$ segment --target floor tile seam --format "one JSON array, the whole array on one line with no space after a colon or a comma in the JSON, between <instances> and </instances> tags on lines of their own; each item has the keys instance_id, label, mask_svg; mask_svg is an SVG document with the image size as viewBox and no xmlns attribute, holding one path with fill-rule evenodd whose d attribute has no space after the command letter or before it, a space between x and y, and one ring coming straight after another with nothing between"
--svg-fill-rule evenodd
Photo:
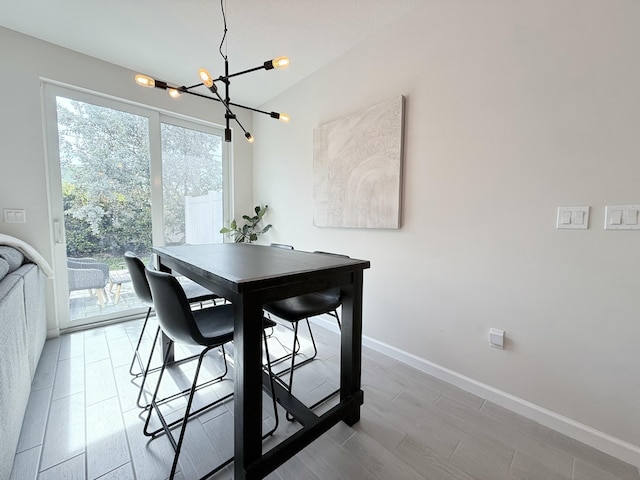
<instances>
[{"instance_id":1,"label":"floor tile seam","mask_svg":"<svg viewBox=\"0 0 640 480\"><path fill-rule=\"evenodd\" d=\"M519 449L515 448L512 455L507 468L507 472L512 473L512 468L515 461L516 455Z\"/></svg>"},{"instance_id":2,"label":"floor tile seam","mask_svg":"<svg viewBox=\"0 0 640 480\"><path fill-rule=\"evenodd\" d=\"M539 436L525 428L511 425L508 420L499 418L490 414L484 413L485 416L498 422L507 428L515 430L518 434L523 436L530 441L539 443L542 442L546 448L564 455L568 455L572 460L572 476L575 469L575 463L577 459L590 463L588 455L582 457L576 456L572 449L564 448L554 442L549 442L548 440L542 441ZM580 442L573 439L569 439L581 445L585 445ZM544 427L543 425L536 422L531 421L536 425ZM622 461L612 456L614 460L622 462ZM552 431L552 433L556 434L559 432ZM605 452L598 451L598 453L603 453Z\"/></svg>"},{"instance_id":3,"label":"floor tile seam","mask_svg":"<svg viewBox=\"0 0 640 480\"><path fill-rule=\"evenodd\" d=\"M127 445L127 450L129 461L128 463L131 463L131 469L134 474L134 479L136 476L135 469L128 432L126 421L125 422L123 407L118 386L118 383L115 378L115 372L112 371L114 377L114 381L116 389L116 393L115 397L118 403L121 423L124 435ZM87 405L85 405L85 416L86 414ZM87 422L85 417L85 427ZM116 468L119 468L123 465L121 465ZM132 409L136 407L134 406Z\"/></svg>"},{"instance_id":4,"label":"floor tile seam","mask_svg":"<svg viewBox=\"0 0 640 480\"><path fill-rule=\"evenodd\" d=\"M402 395L406 390L402 385L400 388L400 391L391 397L388 401L390 403L394 402L394 401Z\"/></svg>"},{"instance_id":5,"label":"floor tile seam","mask_svg":"<svg viewBox=\"0 0 640 480\"><path fill-rule=\"evenodd\" d=\"M404 435L391 451L393 453L397 455L396 453L401 444L408 438L409 438L410 434L406 432L402 432L404 433Z\"/></svg>"},{"instance_id":6,"label":"floor tile seam","mask_svg":"<svg viewBox=\"0 0 640 480\"><path fill-rule=\"evenodd\" d=\"M38 392L43 390L50 389L53 391L53 384L51 385L40 386L34 387L32 383L32 386L30 390L30 394L32 392Z\"/></svg>"},{"instance_id":7,"label":"floor tile seam","mask_svg":"<svg viewBox=\"0 0 640 480\"><path fill-rule=\"evenodd\" d=\"M43 442L39 445L34 446L21 452L16 452L15 456L16 455L20 453L25 453L37 448L39 448L39 449L36 468L36 474L37 472L36 479L40 471L41 462L43 450L44 439L44 435L43 437Z\"/></svg>"},{"instance_id":8,"label":"floor tile seam","mask_svg":"<svg viewBox=\"0 0 640 480\"><path fill-rule=\"evenodd\" d=\"M52 465L44 470L40 470L41 461L39 462L38 471L38 476L39 478L40 474L44 473L67 462L72 460L83 455L86 455L86 451L83 451L71 457L65 459L53 465ZM86 477L86 457L85 459L85 479ZM42 457L42 453L41 452L41 456L40 461Z\"/></svg>"},{"instance_id":9,"label":"floor tile seam","mask_svg":"<svg viewBox=\"0 0 640 480\"><path fill-rule=\"evenodd\" d=\"M21 451L16 451L16 454L24 452L36 447L39 446L42 448L44 444L44 440L46 435L46 431L49 419L50 412L51 408L52 400L53 387L49 387L51 390L49 397L47 401L47 405L46 414L44 420L44 427L42 435L41 442L37 445L32 446L28 448L26 448ZM21 433L24 426L24 418L23 420L23 424L21 428ZM41 450L40 454L43 452ZM19 441L21 437L20 435Z\"/></svg>"},{"instance_id":10,"label":"floor tile seam","mask_svg":"<svg viewBox=\"0 0 640 480\"><path fill-rule=\"evenodd\" d=\"M44 421L45 423L45 427L43 432L42 441L38 462L37 469L38 473L41 473L41 468L44 449L45 443L47 436L47 432L49 425L49 421L51 417L51 411L53 404L57 399L53 397L53 393L55 389L56 383L55 381L57 377L58 372L59 356L59 349L58 351L58 359L55 364L55 371L53 375L53 381L51 387L51 393L48 401L48 405L46 417ZM61 397L61 399L65 397Z\"/></svg>"},{"instance_id":11,"label":"floor tile seam","mask_svg":"<svg viewBox=\"0 0 640 480\"><path fill-rule=\"evenodd\" d=\"M423 446L428 452L427 462L433 463L433 460L440 461L456 468L469 477L475 479L473 475L465 470L460 466L456 465L452 458L458 449L463 443L459 441L449 456L445 456L437 452L430 447L426 445ZM412 436L409 433L407 436L408 437ZM437 463L433 464L437 467ZM407 463L405 460L403 463Z\"/></svg>"},{"instance_id":12,"label":"floor tile seam","mask_svg":"<svg viewBox=\"0 0 640 480\"><path fill-rule=\"evenodd\" d=\"M456 416L444 409L440 409L442 414L438 414L438 418L442 421L450 425L454 428L458 429L469 437L476 438L476 432L459 429L458 425L455 422ZM492 441L497 442L507 448L513 449L512 457L509 466L509 472L517 453L519 451L525 455L527 454L522 452L522 448L517 446L505 443L503 437L499 434L489 433L488 436ZM503 421L478 410L476 411L487 419L492 421L496 421L509 430L509 426ZM527 440L540 443L540 440L531 435L521 431L516 432L526 438ZM545 442L543 442L546 447L568 455L573 459L574 457L567 452ZM552 467L545 465L553 472L564 477L566 476ZM462 404L475 411L475 409L465 404ZM464 421L459 418L460 423ZM453 423L451 423L451 418L453 418ZM442 417L441 415L448 417L446 418Z\"/></svg>"},{"instance_id":13,"label":"floor tile seam","mask_svg":"<svg viewBox=\"0 0 640 480\"><path fill-rule=\"evenodd\" d=\"M51 402L55 401L74 395L85 392L86 386L85 372L86 372L84 361L81 363L82 367L82 390L72 391L66 392L66 394L60 396L56 394L56 387L61 384L58 381L60 371L59 364L60 366L60 360L56 366L56 372L54 378L52 389L52 395ZM61 361L72 360L70 359L63 359ZM75 356L71 358L76 358ZM65 380L60 380L61 382Z\"/></svg>"},{"instance_id":14,"label":"floor tile seam","mask_svg":"<svg viewBox=\"0 0 640 480\"><path fill-rule=\"evenodd\" d=\"M560 454L568 455L572 461L572 466L575 462L576 457L570 452L546 441L542 441L538 438L531 434L525 431L519 430L517 429L519 434L524 436L530 441L539 443L543 443L545 448ZM573 472L573 465L572 470Z\"/></svg>"},{"instance_id":15,"label":"floor tile seam","mask_svg":"<svg viewBox=\"0 0 640 480\"><path fill-rule=\"evenodd\" d=\"M57 364L60 359L61 347L60 342L58 342L58 346L56 347L52 347L50 348L55 348L55 350L51 350L44 346L40 356L40 359L44 358L48 356L55 356L55 358L52 363L53 363ZM46 342L52 341L56 339L48 339L50 340L46 340ZM46 352L44 351L47 350Z\"/></svg>"},{"instance_id":16,"label":"floor tile seam","mask_svg":"<svg viewBox=\"0 0 640 480\"><path fill-rule=\"evenodd\" d=\"M348 437L346 438L341 442L339 444L344 447L344 444L356 435L356 433L365 433L361 430L359 430L352 428L352 430Z\"/></svg>"},{"instance_id":17,"label":"floor tile seam","mask_svg":"<svg viewBox=\"0 0 640 480\"><path fill-rule=\"evenodd\" d=\"M87 461L85 462L87 466L86 480L98 480L105 477L120 468L128 464L132 464L132 472L133 470L133 463L132 461L130 451L129 453L129 459L127 462L123 463L100 475L96 477L90 477L88 474L88 468L89 462ZM135 471L134 473L134 479L135 477Z\"/></svg>"},{"instance_id":18,"label":"floor tile seam","mask_svg":"<svg viewBox=\"0 0 640 480\"><path fill-rule=\"evenodd\" d=\"M381 448L385 450L396 459L398 463L403 465L406 468L414 472L418 477L428 480L422 473L417 470L411 465L400 458L395 452L390 450L382 444L375 438L369 435L365 432L359 432L363 435L367 437ZM390 480L386 477L382 477L373 469L365 462L358 458L358 462L363 466L365 470L371 473L376 479L381 480ZM336 442L339 448L341 448L347 456L352 456L350 452L343 444L347 442L340 443ZM353 434L352 436L349 438L353 438Z\"/></svg>"},{"instance_id":19,"label":"floor tile seam","mask_svg":"<svg viewBox=\"0 0 640 480\"><path fill-rule=\"evenodd\" d=\"M102 397L90 403L87 401L86 394L85 397L85 410L90 407L94 406L102 402L116 398L119 400L118 394L116 393L117 394L106 397Z\"/></svg>"},{"instance_id":20,"label":"floor tile seam","mask_svg":"<svg viewBox=\"0 0 640 480\"><path fill-rule=\"evenodd\" d=\"M110 364L111 362L111 358L112 357L108 356L104 358L97 358L88 360L90 361L85 361L84 365L86 367L90 365L92 365L96 363L103 362L108 359ZM86 360L86 356L85 354L85 358Z\"/></svg>"},{"instance_id":21,"label":"floor tile seam","mask_svg":"<svg viewBox=\"0 0 640 480\"><path fill-rule=\"evenodd\" d=\"M458 441L458 442L456 445L456 446L451 453L446 459L449 460L453 459L452 458L455 454L458 449L462 444L462 441ZM427 448L429 448L428 446Z\"/></svg>"},{"instance_id":22,"label":"floor tile seam","mask_svg":"<svg viewBox=\"0 0 640 480\"><path fill-rule=\"evenodd\" d=\"M59 363L62 361L70 360L75 359L79 357L84 357L84 350L82 353L71 356L58 356L57 363Z\"/></svg>"},{"instance_id":23,"label":"floor tile seam","mask_svg":"<svg viewBox=\"0 0 640 480\"><path fill-rule=\"evenodd\" d=\"M460 422L465 423L465 420L458 417L443 409L439 408L437 415L438 420L443 422L456 430L465 437L478 441L487 442L489 441L497 443L506 449L512 451L511 455L513 455L517 447L507 444L499 435L491 434L487 434L484 429L477 430L475 427L471 430L465 429L459 426ZM450 458L453 458L454 453L452 453ZM458 444L462 444L461 440Z\"/></svg>"}]
</instances>

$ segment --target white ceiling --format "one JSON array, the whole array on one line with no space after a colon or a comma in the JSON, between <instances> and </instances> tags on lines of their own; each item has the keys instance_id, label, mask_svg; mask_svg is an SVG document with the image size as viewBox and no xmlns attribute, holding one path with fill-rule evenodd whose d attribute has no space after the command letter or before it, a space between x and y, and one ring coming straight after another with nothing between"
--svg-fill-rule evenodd
<instances>
[{"instance_id":1,"label":"white ceiling","mask_svg":"<svg viewBox=\"0 0 640 480\"><path fill-rule=\"evenodd\" d=\"M215 77L223 73L223 62L218 50L222 39L223 25L220 0L0 0L0 25L79 52L179 85L198 84L197 70L205 66ZM370 35L404 14L424 0L224 0L228 29L226 49L231 73L261 65L265 61L284 54L291 58L291 66L285 70L260 71L233 79L230 89L232 101L254 106L259 106L336 58Z\"/></svg>"}]
</instances>

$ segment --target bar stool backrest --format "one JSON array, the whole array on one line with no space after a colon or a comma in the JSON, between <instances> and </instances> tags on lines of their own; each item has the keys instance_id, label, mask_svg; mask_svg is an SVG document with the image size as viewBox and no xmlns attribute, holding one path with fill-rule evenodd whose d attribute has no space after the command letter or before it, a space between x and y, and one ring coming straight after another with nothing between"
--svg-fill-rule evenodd
<instances>
[{"instance_id":1,"label":"bar stool backrest","mask_svg":"<svg viewBox=\"0 0 640 480\"><path fill-rule=\"evenodd\" d=\"M141 260L132 251L127 251L124 255L126 265L130 275L134 291L139 299L141 301L149 306L153 306L152 294L145 274L145 266Z\"/></svg>"},{"instance_id":2,"label":"bar stool backrest","mask_svg":"<svg viewBox=\"0 0 640 480\"><path fill-rule=\"evenodd\" d=\"M208 340L203 337L196 324L188 301L181 285L173 275L146 267L146 275L154 301L154 306L159 324L164 333L175 342L192 345L208 345Z\"/></svg>"}]
</instances>

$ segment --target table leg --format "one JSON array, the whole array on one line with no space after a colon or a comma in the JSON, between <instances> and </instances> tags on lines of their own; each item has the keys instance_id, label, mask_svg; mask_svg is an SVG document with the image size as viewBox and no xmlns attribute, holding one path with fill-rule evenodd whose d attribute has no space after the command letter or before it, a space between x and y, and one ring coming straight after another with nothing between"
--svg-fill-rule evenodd
<instances>
[{"instance_id":1,"label":"table leg","mask_svg":"<svg viewBox=\"0 0 640 480\"><path fill-rule=\"evenodd\" d=\"M341 288L342 308L343 318L342 322L341 345L340 396L342 402L361 389L362 330L362 272L354 272L352 284ZM360 418L360 406L358 406L343 420L350 426L358 422Z\"/></svg>"},{"instance_id":2,"label":"table leg","mask_svg":"<svg viewBox=\"0 0 640 480\"><path fill-rule=\"evenodd\" d=\"M262 451L262 350L261 342L262 337L262 305L260 301L244 298L239 301L233 301L235 308L234 342L235 356L234 424L234 446L235 450L234 469L234 476L235 480L254 478L249 476L245 468L260 458Z\"/></svg>"}]
</instances>

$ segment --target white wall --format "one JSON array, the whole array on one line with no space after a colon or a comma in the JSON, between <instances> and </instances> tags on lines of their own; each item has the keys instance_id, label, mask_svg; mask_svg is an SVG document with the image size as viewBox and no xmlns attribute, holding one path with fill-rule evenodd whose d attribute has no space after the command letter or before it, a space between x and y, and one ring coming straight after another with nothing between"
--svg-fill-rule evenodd
<instances>
[{"instance_id":1,"label":"white wall","mask_svg":"<svg viewBox=\"0 0 640 480\"><path fill-rule=\"evenodd\" d=\"M255 115L254 203L270 204L269 222L275 226L264 240L290 243L299 249L336 251L372 261L365 275L364 334L426 364L436 365L515 398L524 405L540 408L588 433L595 445L599 437L619 455L640 459L640 322L639 299L640 232L603 231L605 205L640 204L640 64L637 60L640 41L640 3L634 0L482 0L428 1L418 9L267 104L266 108L291 114L292 122L286 125ZM402 229L396 231L317 228L312 225L313 128L397 95L406 95L405 162ZM592 206L590 229L580 231L555 230L557 206ZM507 345L504 352L487 346L489 327L506 329Z\"/></svg>"},{"instance_id":2,"label":"white wall","mask_svg":"<svg viewBox=\"0 0 640 480\"><path fill-rule=\"evenodd\" d=\"M41 77L92 90L130 101L217 123L224 122L224 110L216 103L183 95L178 101L171 100L163 91L138 87L133 80L134 72L38 40L0 27L0 95L0 232L17 237L30 243L51 263L53 252L51 227L52 223L48 209L45 152L42 115ZM252 148L246 141L234 142L234 203L239 211L250 210L252 203ZM26 211L27 224L5 224L2 216L2 208L20 208ZM56 325L51 280L48 284L48 326L50 333L55 331ZM252 127L252 116L242 111L237 111L240 120L250 131Z\"/></svg>"}]
</instances>

